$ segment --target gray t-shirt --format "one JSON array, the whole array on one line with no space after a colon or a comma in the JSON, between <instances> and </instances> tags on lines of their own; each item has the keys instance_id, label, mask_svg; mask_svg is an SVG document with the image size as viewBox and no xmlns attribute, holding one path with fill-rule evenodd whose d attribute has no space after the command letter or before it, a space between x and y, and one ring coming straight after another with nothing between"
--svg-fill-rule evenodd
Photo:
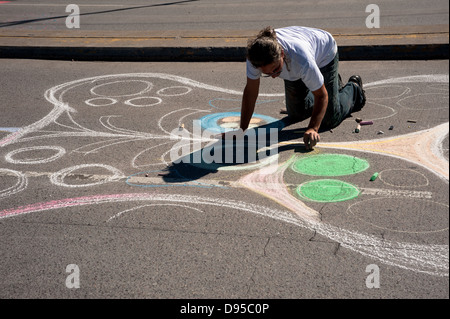
<instances>
[{"instance_id":1,"label":"gray t-shirt","mask_svg":"<svg viewBox=\"0 0 450 319\"><path fill-rule=\"evenodd\" d=\"M286 57L283 66L282 71L279 77L286 80L293 81L301 79L310 91L317 91L324 83L323 76L319 69L330 63L334 58L337 52L337 45L331 34L323 30L305 27L295 26L290 27L275 29L278 41L283 48ZM260 69L256 68L247 59L247 76L251 79L258 79L262 73Z\"/></svg>"}]
</instances>

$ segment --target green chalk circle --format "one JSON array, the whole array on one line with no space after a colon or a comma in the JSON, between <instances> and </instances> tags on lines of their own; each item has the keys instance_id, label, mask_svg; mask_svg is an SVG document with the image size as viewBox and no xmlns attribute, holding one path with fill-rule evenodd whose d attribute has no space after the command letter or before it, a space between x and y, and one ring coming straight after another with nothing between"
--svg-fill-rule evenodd
<instances>
[{"instance_id":1,"label":"green chalk circle","mask_svg":"<svg viewBox=\"0 0 450 319\"><path fill-rule=\"evenodd\" d=\"M366 160L347 155L337 154L320 154L300 158L294 161L292 168L295 172L312 176L342 176L356 174L368 169L370 165Z\"/></svg>"},{"instance_id":2,"label":"green chalk circle","mask_svg":"<svg viewBox=\"0 0 450 319\"><path fill-rule=\"evenodd\" d=\"M342 181L330 179L324 179L322 180L316 180L310 181L300 185L296 188L296 192L299 198L305 200L317 202L339 202L353 199L359 196L360 190L356 186Z\"/></svg>"}]
</instances>

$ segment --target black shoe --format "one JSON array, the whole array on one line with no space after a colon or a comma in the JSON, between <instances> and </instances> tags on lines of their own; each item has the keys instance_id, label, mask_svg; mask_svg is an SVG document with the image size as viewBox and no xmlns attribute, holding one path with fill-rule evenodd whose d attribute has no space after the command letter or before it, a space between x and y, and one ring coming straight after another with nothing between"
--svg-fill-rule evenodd
<instances>
[{"instance_id":1,"label":"black shoe","mask_svg":"<svg viewBox=\"0 0 450 319\"><path fill-rule=\"evenodd\" d=\"M360 105L355 105L353 112L355 112L361 110L364 106L366 102L366 96L364 88L363 90L363 85L361 77L358 75L354 75L349 78L348 82L352 82L359 86L361 90L362 97L362 101Z\"/></svg>"}]
</instances>

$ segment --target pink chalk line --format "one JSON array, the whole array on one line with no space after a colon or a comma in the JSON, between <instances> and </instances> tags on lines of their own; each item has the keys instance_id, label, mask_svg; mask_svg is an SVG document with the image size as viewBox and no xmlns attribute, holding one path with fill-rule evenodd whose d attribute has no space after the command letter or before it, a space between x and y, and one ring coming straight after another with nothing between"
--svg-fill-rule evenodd
<instances>
[{"instance_id":1,"label":"pink chalk line","mask_svg":"<svg viewBox=\"0 0 450 319\"><path fill-rule=\"evenodd\" d=\"M134 193L130 194L123 194L103 195L99 195L84 197L72 198L52 201L44 203L38 203L20 207L13 209L9 209L0 211L0 219L3 218L34 212L63 208L86 205L103 203L112 202L142 199L148 198L150 194L142 193Z\"/></svg>"},{"instance_id":2,"label":"pink chalk line","mask_svg":"<svg viewBox=\"0 0 450 319\"><path fill-rule=\"evenodd\" d=\"M4 139L0 140L0 146L2 146L9 143L11 141L17 138L17 136L19 136L21 135L20 131L18 131L5 137Z\"/></svg>"}]
</instances>

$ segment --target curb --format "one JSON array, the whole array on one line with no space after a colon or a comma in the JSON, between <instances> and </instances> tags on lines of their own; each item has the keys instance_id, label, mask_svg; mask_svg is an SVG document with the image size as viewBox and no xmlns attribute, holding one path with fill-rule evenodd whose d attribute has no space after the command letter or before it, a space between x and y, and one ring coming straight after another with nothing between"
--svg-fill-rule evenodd
<instances>
[{"instance_id":1,"label":"curb","mask_svg":"<svg viewBox=\"0 0 450 319\"><path fill-rule=\"evenodd\" d=\"M123 31L119 32L107 31L83 31L79 30L50 31L0 30L0 59L28 59L90 61L135 62L245 62L247 39L257 34L255 30L228 31L208 30ZM390 27L378 30L340 28L328 31L334 36L338 44L340 60L356 61L361 60L420 60L449 59L449 38L448 25Z\"/></svg>"},{"instance_id":2,"label":"curb","mask_svg":"<svg viewBox=\"0 0 450 319\"><path fill-rule=\"evenodd\" d=\"M245 62L246 47L150 47L146 48L140 47L68 47L62 46L58 47L22 46L0 46L0 59L32 59L55 60L94 61L123 62ZM424 60L449 59L449 43L445 44L419 44L397 45L373 45L351 46L339 46L339 52L340 60L345 61L388 60Z\"/></svg>"}]
</instances>

